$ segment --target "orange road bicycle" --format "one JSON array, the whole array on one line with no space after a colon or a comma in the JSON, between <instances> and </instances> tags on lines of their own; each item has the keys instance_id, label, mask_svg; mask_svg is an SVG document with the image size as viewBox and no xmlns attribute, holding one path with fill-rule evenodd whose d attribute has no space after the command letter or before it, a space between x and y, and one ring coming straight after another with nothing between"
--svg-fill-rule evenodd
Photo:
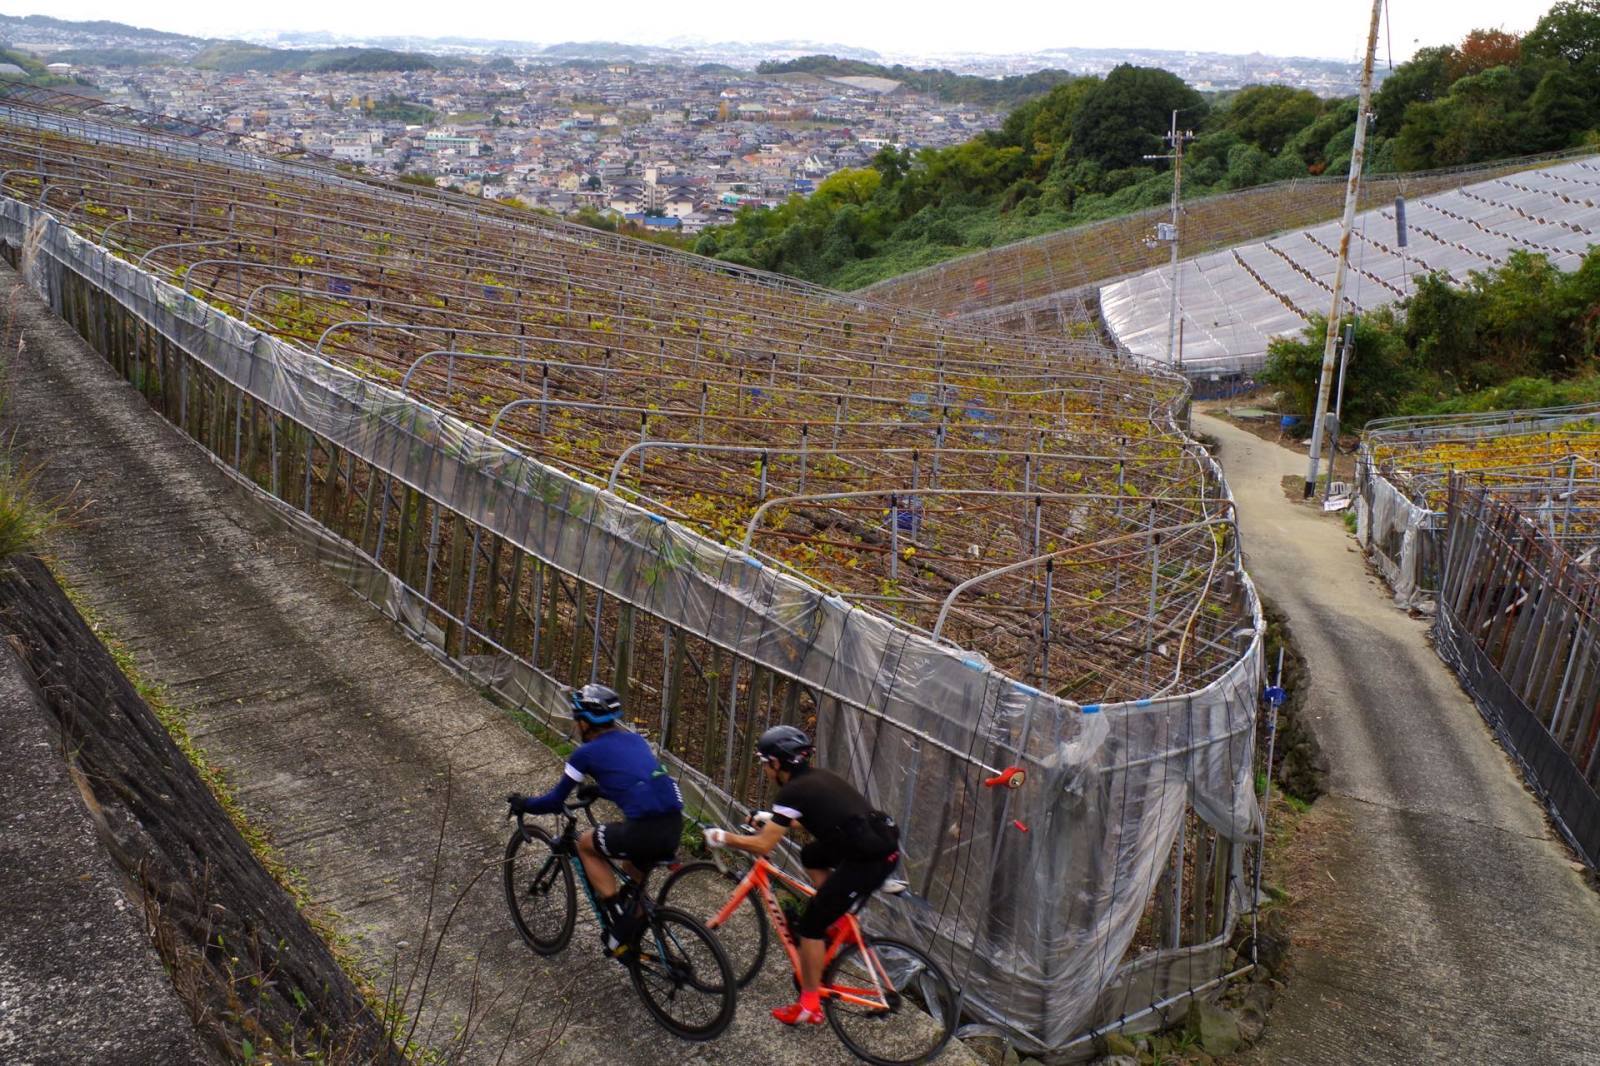
<instances>
[{"instance_id":1,"label":"orange road bicycle","mask_svg":"<svg viewBox=\"0 0 1600 1066\"><path fill-rule=\"evenodd\" d=\"M830 939L822 976L821 994L825 1018L843 1043L859 1058L880 1066L903 1066L930 1061L947 1046L957 1021L957 996L948 978L924 951L898 940L867 936L852 912L843 919L843 931ZM800 964L798 947L778 898L779 891L797 901L815 894L813 888L762 858L736 851L712 861L697 861L678 866L663 883L657 902L691 914L716 933L729 959L739 987L748 984L759 971L767 953L770 930L776 929L799 987ZM878 891L893 894L905 889L904 883L891 881Z\"/></svg>"}]
</instances>

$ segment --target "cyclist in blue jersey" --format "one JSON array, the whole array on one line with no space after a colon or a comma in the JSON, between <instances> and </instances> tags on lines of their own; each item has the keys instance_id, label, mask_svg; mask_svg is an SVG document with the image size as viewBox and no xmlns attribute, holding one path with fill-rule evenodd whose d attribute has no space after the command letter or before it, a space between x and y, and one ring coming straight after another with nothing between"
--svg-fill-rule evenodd
<instances>
[{"instance_id":1,"label":"cyclist in blue jersey","mask_svg":"<svg viewBox=\"0 0 1600 1066\"><path fill-rule=\"evenodd\" d=\"M561 780L549 791L535 798L512 792L507 799L513 813L544 814L558 813L567 797L586 776L594 778L600 795L620 807L625 820L603 824L580 835L578 850L588 879L602 903L620 914L624 909L617 880L607 859L619 861L634 882L649 865L673 858L681 837L683 801L677 783L669 776L646 739L619 724L623 706L617 693L604 685L588 684L568 695L581 744L567 758ZM637 908L628 907L621 930L636 923L626 921Z\"/></svg>"}]
</instances>

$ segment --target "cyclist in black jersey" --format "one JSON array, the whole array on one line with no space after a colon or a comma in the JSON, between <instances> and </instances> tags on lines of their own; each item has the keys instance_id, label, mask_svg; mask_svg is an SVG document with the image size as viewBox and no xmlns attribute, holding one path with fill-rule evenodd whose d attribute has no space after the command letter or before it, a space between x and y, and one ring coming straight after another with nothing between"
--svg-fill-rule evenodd
<instances>
[{"instance_id":1,"label":"cyclist in black jersey","mask_svg":"<svg viewBox=\"0 0 1600 1066\"><path fill-rule=\"evenodd\" d=\"M801 861L817 890L793 930L799 942L802 981L799 1002L773 1010L773 1016L787 1025L818 1024L823 1020L819 992L828 940L847 911L863 902L885 882L899 858L897 828L887 815L875 810L853 786L829 770L809 767L814 747L809 737L796 727L784 725L768 729L758 740L757 753L768 779L778 784L771 820L754 835L740 835L713 828L705 832L708 846L729 846L766 856L795 824L802 825L814 839L801 849Z\"/></svg>"}]
</instances>

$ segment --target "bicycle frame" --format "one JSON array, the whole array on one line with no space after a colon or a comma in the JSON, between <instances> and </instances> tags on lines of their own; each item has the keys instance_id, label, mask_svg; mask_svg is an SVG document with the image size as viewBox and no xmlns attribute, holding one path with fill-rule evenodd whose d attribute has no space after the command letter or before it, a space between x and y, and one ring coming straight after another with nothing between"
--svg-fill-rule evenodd
<instances>
[{"instance_id":1,"label":"bicycle frame","mask_svg":"<svg viewBox=\"0 0 1600 1066\"><path fill-rule=\"evenodd\" d=\"M751 869L735 888L728 901L705 925L714 931L726 922L752 893L758 893L798 980L801 973L801 962L797 944L771 885L774 877L799 894L808 897L814 896L816 890L810 885L776 867L765 856L757 856ZM892 1007L884 988L887 982L882 965L870 947L854 914L846 913L847 935L829 943L823 964L824 970L842 948L853 942L860 950L874 984L872 990L843 986L823 986L818 992L825 998L831 997L862 1006L886 1010Z\"/></svg>"},{"instance_id":2,"label":"bicycle frame","mask_svg":"<svg viewBox=\"0 0 1600 1066\"><path fill-rule=\"evenodd\" d=\"M555 838L562 848L561 858L573 867L576 879L582 886L593 913L603 929L609 929L610 925L593 887L578 849L577 837L579 833L577 811L589 812L589 803L566 804L559 816L563 823L562 828ZM619 886L632 886L636 881L612 859L602 856L611 868L618 881ZM525 832L523 828L526 815L519 813L516 820L519 832ZM640 880L640 891L642 895L649 871ZM591 814L589 818L591 829L596 824Z\"/></svg>"}]
</instances>

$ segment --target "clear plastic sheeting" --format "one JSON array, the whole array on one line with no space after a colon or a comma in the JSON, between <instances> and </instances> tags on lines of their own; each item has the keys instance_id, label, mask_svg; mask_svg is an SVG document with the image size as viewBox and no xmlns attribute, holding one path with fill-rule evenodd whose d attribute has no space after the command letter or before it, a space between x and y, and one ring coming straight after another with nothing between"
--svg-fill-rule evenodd
<instances>
[{"instance_id":1,"label":"clear plastic sheeting","mask_svg":"<svg viewBox=\"0 0 1600 1066\"><path fill-rule=\"evenodd\" d=\"M1153 361L1178 362L1191 375L1250 372L1264 364L1269 343L1275 337L1299 334L1311 313L1328 314L1340 240L1337 221L1181 261L1178 268L1182 344L1178 353L1169 353L1171 269L1161 267L1106 286L1100 292L1100 308L1113 337L1136 355ZM1409 296L1420 276L1439 271L1462 283L1471 272L1494 269L1516 250L1546 255L1559 269L1574 270L1589 247L1600 239L1600 157L1591 157L1485 181L1407 202L1407 246L1398 245L1394 205L1363 212L1355 218L1344 294L1347 310L1369 310Z\"/></svg>"},{"instance_id":2,"label":"clear plastic sheeting","mask_svg":"<svg viewBox=\"0 0 1600 1066\"><path fill-rule=\"evenodd\" d=\"M311 433L584 584L808 688L816 695L819 748L826 764L846 774L902 825L910 899L887 903L876 921L930 945L963 989L967 1008L1034 1052L1066 1049L1082 1031L1145 1007L1149 988L1170 986L1171 960L1208 958L1201 945L1168 946L1137 941L1142 918L1177 856L1181 892L1183 833L1192 813L1223 842L1255 844L1261 824L1253 787L1253 731L1262 676L1260 611L1247 576L1234 571L1250 622L1238 632L1239 661L1201 690L1103 706L1074 704L1020 684L968 652L939 643L547 465L436 409L266 335L85 240L44 212L8 198L0 202L0 238L20 253L24 278L63 313L63 280L74 274L203 368ZM551 714L559 690L555 681L515 656L479 655L459 664L537 713ZM321 545L393 616L416 623L419 591L383 575L377 561L324 530ZM1248 897L1241 846L1217 880L1225 886L1222 930L1210 947L1225 944ZM731 807L727 767L688 773L692 784ZM1013 763L1030 772L1019 790L983 788L986 774Z\"/></svg>"},{"instance_id":3,"label":"clear plastic sheeting","mask_svg":"<svg viewBox=\"0 0 1600 1066\"><path fill-rule=\"evenodd\" d=\"M1365 451L1358 466L1358 482L1356 500L1358 542L1379 567L1392 591L1398 607L1431 610L1437 590L1421 573L1425 538L1433 538L1442 526L1441 515L1411 501L1394 484L1375 471Z\"/></svg>"}]
</instances>

